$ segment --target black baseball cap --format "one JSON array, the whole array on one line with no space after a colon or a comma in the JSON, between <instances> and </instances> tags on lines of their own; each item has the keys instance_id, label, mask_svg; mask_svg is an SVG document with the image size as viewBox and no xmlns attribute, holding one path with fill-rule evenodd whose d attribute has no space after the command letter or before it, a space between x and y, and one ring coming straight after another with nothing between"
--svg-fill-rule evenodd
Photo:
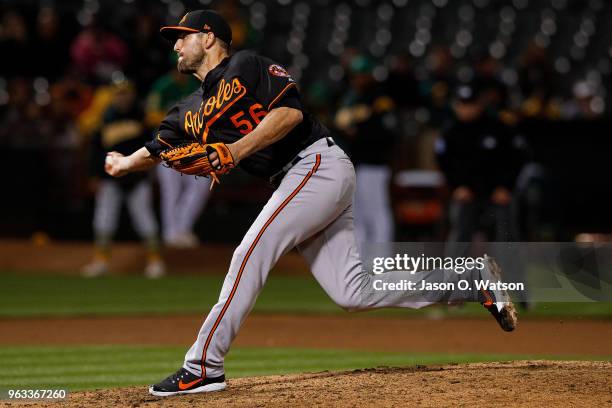
<instances>
[{"instance_id":1,"label":"black baseball cap","mask_svg":"<svg viewBox=\"0 0 612 408\"><path fill-rule=\"evenodd\" d=\"M232 38L232 32L230 26L220 14L211 10L197 10L186 13L180 21L177 26L166 26L161 28L160 32L163 37L173 42L177 40L178 36L182 33L193 33L200 32L204 33L211 32L215 34L215 36L228 44L231 44Z\"/></svg>"}]
</instances>

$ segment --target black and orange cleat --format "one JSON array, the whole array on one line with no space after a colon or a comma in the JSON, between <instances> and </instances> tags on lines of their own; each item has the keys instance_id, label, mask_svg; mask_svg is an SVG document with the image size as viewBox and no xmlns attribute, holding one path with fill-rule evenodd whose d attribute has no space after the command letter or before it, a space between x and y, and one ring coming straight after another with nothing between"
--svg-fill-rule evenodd
<instances>
[{"instance_id":1,"label":"black and orange cleat","mask_svg":"<svg viewBox=\"0 0 612 408\"><path fill-rule=\"evenodd\" d=\"M163 397L182 394L188 394L210 392L221 391L226 389L225 376L210 378L203 378L190 372L183 367L176 372L160 382L149 387L149 393L153 395Z\"/></svg>"},{"instance_id":2,"label":"black and orange cleat","mask_svg":"<svg viewBox=\"0 0 612 408\"><path fill-rule=\"evenodd\" d=\"M515 307L510 297L505 289L499 287L502 282L501 269L494 259L485 254L485 266L480 273L480 278L482 282L489 281L486 289L480 289L482 297L482 304L493 316L503 330L509 332L515 329L518 321Z\"/></svg>"}]
</instances>

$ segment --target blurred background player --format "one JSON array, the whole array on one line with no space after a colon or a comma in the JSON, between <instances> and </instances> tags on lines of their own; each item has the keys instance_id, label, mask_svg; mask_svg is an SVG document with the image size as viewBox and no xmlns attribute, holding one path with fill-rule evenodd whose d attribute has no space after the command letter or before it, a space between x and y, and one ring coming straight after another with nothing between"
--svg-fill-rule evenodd
<instances>
[{"instance_id":1,"label":"blurred background player","mask_svg":"<svg viewBox=\"0 0 612 408\"><path fill-rule=\"evenodd\" d=\"M393 126L397 123L394 114L394 102L374 78L372 72L374 65L370 59L362 55L357 55L351 60L350 67L351 72L349 88L341 98L341 106L335 116L335 126L343 135L355 167L357 178L355 198L355 229L358 242L388 242L393 240L394 235L393 218L390 201L391 154L394 142Z\"/></svg>"},{"instance_id":2,"label":"blurred background player","mask_svg":"<svg viewBox=\"0 0 612 408\"><path fill-rule=\"evenodd\" d=\"M447 128L441 132L441 137L438 144L438 160L451 192L449 215L450 223L449 242L471 242L474 234L481 225L492 227L493 233L490 238L495 241L512 241L516 239L516 220L512 217L511 206L516 179L521 166L519 153L508 129L497 119L496 114L487 114L485 102L487 95L477 83L462 84L457 88L453 104L455 118Z\"/></svg>"},{"instance_id":3,"label":"blurred background player","mask_svg":"<svg viewBox=\"0 0 612 408\"><path fill-rule=\"evenodd\" d=\"M158 166L157 173L159 178L161 207L162 235L165 244L172 247L181 248L190 248L198 245L199 240L193 231L194 226L209 197L210 179L187 176L163 166ZM181 75L176 69L173 69L154 83L147 99L147 114L146 119L148 127L152 129L157 128L172 105L195 90L199 85L198 81L192 76ZM177 59L174 54L172 58Z\"/></svg>"},{"instance_id":4,"label":"blurred background player","mask_svg":"<svg viewBox=\"0 0 612 408\"><path fill-rule=\"evenodd\" d=\"M104 114L100 130L94 135L91 145L91 157L90 162L93 188L96 192L93 224L95 239L95 253L93 261L81 269L84 277L95 277L108 272L111 241L117 230L120 217L122 200L125 200L135 229L143 241L147 249L147 262L144 273L148 278L159 278L165 274L165 266L160 255L158 227L153 208L152 186L149 173L135 173L123 179L113 179L104 173L104 163L107 152L114 151L130 153L136 150L149 136L143 124L143 115L137 104L136 91L133 85L125 80L114 86L112 103Z\"/></svg>"}]
</instances>

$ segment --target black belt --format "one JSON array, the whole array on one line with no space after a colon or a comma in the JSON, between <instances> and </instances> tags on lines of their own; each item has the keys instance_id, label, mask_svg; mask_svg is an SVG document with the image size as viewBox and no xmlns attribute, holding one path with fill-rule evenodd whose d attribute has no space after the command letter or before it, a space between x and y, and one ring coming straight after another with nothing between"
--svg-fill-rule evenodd
<instances>
[{"instance_id":1,"label":"black belt","mask_svg":"<svg viewBox=\"0 0 612 408\"><path fill-rule=\"evenodd\" d=\"M290 169L296 164L303 159L303 158L298 155L292 161L287 164L278 172L273 175L269 178L269 183L276 188L279 186L281 181ZM334 140L330 137L325 137L326 140L329 147L335 146Z\"/></svg>"}]
</instances>

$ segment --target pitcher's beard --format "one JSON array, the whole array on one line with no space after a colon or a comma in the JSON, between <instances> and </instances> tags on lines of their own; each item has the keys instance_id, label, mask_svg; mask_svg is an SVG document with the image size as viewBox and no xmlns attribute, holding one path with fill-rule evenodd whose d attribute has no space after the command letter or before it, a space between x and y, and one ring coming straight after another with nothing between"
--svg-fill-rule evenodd
<instances>
[{"instance_id":1,"label":"pitcher's beard","mask_svg":"<svg viewBox=\"0 0 612 408\"><path fill-rule=\"evenodd\" d=\"M195 62L189 62L184 59L183 60L179 60L177 64L177 68L180 73L187 74L192 74L196 72L202 64L203 60L198 61L197 63Z\"/></svg>"}]
</instances>

